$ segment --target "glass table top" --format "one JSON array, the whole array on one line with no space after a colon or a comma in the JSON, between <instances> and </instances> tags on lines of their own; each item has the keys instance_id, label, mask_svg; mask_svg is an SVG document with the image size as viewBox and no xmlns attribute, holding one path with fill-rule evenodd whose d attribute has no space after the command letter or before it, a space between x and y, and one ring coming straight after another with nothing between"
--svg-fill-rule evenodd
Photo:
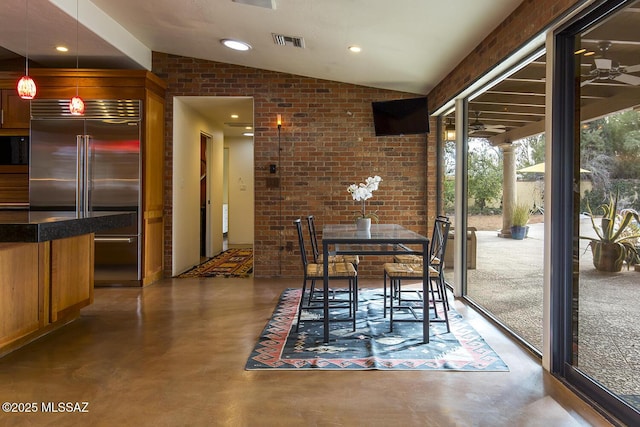
<instances>
[{"instance_id":1,"label":"glass table top","mask_svg":"<svg viewBox=\"0 0 640 427\"><path fill-rule=\"evenodd\" d=\"M428 238L405 228L397 224L372 224L370 231L365 231L357 230L355 224L328 224L323 227L323 232L322 237L323 241L335 243L345 242L356 243L364 243L385 242L392 243L396 242L409 243L422 243L429 240Z\"/></svg>"}]
</instances>

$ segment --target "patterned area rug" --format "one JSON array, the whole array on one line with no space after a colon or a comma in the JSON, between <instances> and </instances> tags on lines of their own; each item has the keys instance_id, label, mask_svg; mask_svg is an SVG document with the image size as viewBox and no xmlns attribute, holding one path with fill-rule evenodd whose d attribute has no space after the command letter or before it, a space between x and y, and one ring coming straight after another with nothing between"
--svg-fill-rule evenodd
<instances>
[{"instance_id":1,"label":"patterned area rug","mask_svg":"<svg viewBox=\"0 0 640 427\"><path fill-rule=\"evenodd\" d=\"M509 371L508 367L475 330L453 309L449 311L451 332L447 334L445 324L431 323L430 343L422 344L422 322L394 322L394 332L390 333L388 318L383 318L382 289L361 289L359 293L359 306L356 332L352 331L350 322L331 321L330 344L323 344L322 322L301 322L299 332L294 332L301 289L287 289L283 293L271 319L266 326L248 360L245 369L300 369L403 370L497 371ZM347 309L331 310L332 320L344 320ZM311 313L303 311L303 318L319 320L323 312ZM395 314L394 319L399 318L400 314Z\"/></svg>"},{"instance_id":2,"label":"patterned area rug","mask_svg":"<svg viewBox=\"0 0 640 427\"><path fill-rule=\"evenodd\" d=\"M253 270L253 250L249 248L247 249L229 249L184 273L180 274L178 278L207 277L249 277Z\"/></svg>"}]
</instances>

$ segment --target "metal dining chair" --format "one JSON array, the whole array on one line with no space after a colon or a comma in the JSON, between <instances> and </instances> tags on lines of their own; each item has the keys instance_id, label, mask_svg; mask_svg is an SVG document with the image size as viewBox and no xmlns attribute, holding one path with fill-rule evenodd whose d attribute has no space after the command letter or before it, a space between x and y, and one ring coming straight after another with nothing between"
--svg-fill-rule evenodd
<instances>
[{"instance_id":1,"label":"metal dining chair","mask_svg":"<svg viewBox=\"0 0 640 427\"><path fill-rule=\"evenodd\" d=\"M307 216L307 220L312 251L315 263L322 264L323 262L323 254L319 252L319 248L317 234L315 226L315 219L313 215ZM358 269L359 259L358 255L331 255L328 260L330 262L348 262L352 264L356 270Z\"/></svg>"},{"instance_id":2,"label":"metal dining chair","mask_svg":"<svg viewBox=\"0 0 640 427\"><path fill-rule=\"evenodd\" d=\"M422 289L402 290L402 283L409 280L414 281L423 279L423 263L402 263L394 262L384 264L384 314L386 318L388 300L389 304L390 331L393 331L394 310L401 310L411 312L414 318L397 319L394 321L422 321L416 314L416 309L422 309L422 316L429 316L429 310L433 308L434 318L429 322L442 322L446 324L447 332L450 332L448 313L449 309L443 271L444 263L440 262L427 264L429 281L428 286L428 295L423 295ZM450 224L446 217L438 217L435 222L433 235L430 244L429 259L444 259ZM403 298L403 293L410 292L418 296L413 298ZM442 318L439 313L438 305L441 306ZM387 278L389 282L389 292L387 292Z\"/></svg>"},{"instance_id":3,"label":"metal dining chair","mask_svg":"<svg viewBox=\"0 0 640 427\"><path fill-rule=\"evenodd\" d=\"M329 309L342 308L348 308L348 316L347 320L352 322L353 332L356 328L357 295L358 291L357 282L357 272L352 263L346 262L332 262L328 264L328 279L332 281L337 280L343 280L347 281L348 287L346 291L347 299L337 298L344 292L332 292L329 301ZM324 282L324 277L323 264L308 262L304 240L303 232L300 217L294 221L297 231L300 251L304 275L302 288L302 292L298 309L298 317L296 325L296 332L298 331L302 315L303 310L323 310L324 306L324 298L304 298L307 291L307 284L309 284L309 292L311 293L316 281ZM316 320L322 321L322 319L309 319Z\"/></svg>"},{"instance_id":4,"label":"metal dining chair","mask_svg":"<svg viewBox=\"0 0 640 427\"><path fill-rule=\"evenodd\" d=\"M394 256L394 262L405 263L422 263L422 256L418 255L410 254L398 254ZM441 215L436 216L436 220L440 219L443 220L450 221L448 217ZM429 261L433 264L434 263L440 262L440 259L434 259ZM433 240L433 234L432 237Z\"/></svg>"},{"instance_id":5,"label":"metal dining chair","mask_svg":"<svg viewBox=\"0 0 640 427\"><path fill-rule=\"evenodd\" d=\"M422 264L423 260L422 256L418 255L410 254L398 254L394 256L394 262L398 263L409 264ZM437 266L444 261L444 252L442 257L431 256L429 261L431 266ZM436 217L436 221L443 221L450 222L450 220L447 216L439 215ZM446 284L444 276L444 268L437 268L441 277L440 278L441 281ZM436 228L434 223L433 234L432 232L431 241L435 239ZM448 299L445 298L446 309L449 310L449 304Z\"/></svg>"},{"instance_id":6,"label":"metal dining chair","mask_svg":"<svg viewBox=\"0 0 640 427\"><path fill-rule=\"evenodd\" d=\"M323 254L319 252L319 248L317 234L315 224L315 217L312 215L308 215L307 220L310 240L314 263L319 264L323 264ZM343 262L351 263L357 272L358 269L359 259L358 255L330 255L328 259L328 263L345 263ZM312 284L309 294L309 303L316 296L316 290L314 284ZM356 307L357 305L357 298L356 300Z\"/></svg>"}]
</instances>

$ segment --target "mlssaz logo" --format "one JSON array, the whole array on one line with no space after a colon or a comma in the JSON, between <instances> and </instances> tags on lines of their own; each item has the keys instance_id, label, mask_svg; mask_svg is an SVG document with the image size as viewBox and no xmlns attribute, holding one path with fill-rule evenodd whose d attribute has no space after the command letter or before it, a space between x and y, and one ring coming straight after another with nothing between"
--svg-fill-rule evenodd
<instances>
[{"instance_id":1,"label":"mlssaz logo","mask_svg":"<svg viewBox=\"0 0 640 427\"><path fill-rule=\"evenodd\" d=\"M74 412L85 413L89 412L88 407L90 402L42 402L41 407L41 412L57 413L62 412Z\"/></svg>"}]
</instances>

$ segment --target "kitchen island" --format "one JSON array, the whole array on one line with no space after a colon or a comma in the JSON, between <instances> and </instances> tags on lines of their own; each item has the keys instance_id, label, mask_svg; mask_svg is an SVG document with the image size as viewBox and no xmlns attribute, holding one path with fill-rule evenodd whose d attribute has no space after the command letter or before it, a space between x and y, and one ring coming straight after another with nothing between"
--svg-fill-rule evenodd
<instances>
[{"instance_id":1,"label":"kitchen island","mask_svg":"<svg viewBox=\"0 0 640 427\"><path fill-rule=\"evenodd\" d=\"M136 221L136 213L116 213L104 212L78 215L74 212L0 211L0 356L70 322L78 317L81 308L93 303L94 273L94 236L96 232L128 226Z\"/></svg>"}]
</instances>

